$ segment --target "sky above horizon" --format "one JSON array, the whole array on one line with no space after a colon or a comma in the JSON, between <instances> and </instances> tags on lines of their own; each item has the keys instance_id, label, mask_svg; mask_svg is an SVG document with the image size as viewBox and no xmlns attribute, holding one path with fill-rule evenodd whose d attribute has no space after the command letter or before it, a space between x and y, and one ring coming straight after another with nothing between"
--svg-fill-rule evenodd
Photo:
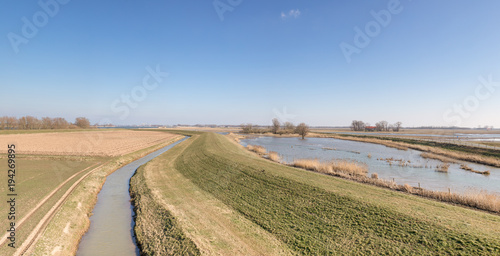
<instances>
[{"instance_id":1,"label":"sky above horizon","mask_svg":"<svg viewBox=\"0 0 500 256\"><path fill-rule=\"evenodd\" d=\"M88 117L92 123L135 124L231 124L251 123L266 125L274 118L295 123L303 122L315 126L349 126L352 120L361 120L373 124L384 119L390 123L401 121L405 127L426 126L500 127L500 34L498 30L500 1L413 1L409 0L361 1L267 1L257 0L173 1L110 1L42 0L38 1L4 1L0 3L0 85L0 116L65 117L69 122L80 116Z\"/></svg>"}]
</instances>

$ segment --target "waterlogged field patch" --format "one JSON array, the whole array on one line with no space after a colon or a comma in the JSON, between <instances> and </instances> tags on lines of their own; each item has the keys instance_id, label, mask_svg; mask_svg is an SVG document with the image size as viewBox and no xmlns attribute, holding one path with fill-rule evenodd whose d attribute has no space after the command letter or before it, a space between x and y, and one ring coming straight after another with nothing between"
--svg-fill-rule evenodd
<instances>
[{"instance_id":1,"label":"waterlogged field patch","mask_svg":"<svg viewBox=\"0 0 500 256\"><path fill-rule=\"evenodd\" d=\"M152 131L123 131L96 131L82 132L54 133L13 134L6 134L0 135L0 145L15 144L18 146L18 154L43 155L62 155L95 156L115 156L124 155L138 150L144 148L169 141L176 136L168 133ZM0 149L0 154L6 154L6 147Z\"/></svg>"}]
</instances>

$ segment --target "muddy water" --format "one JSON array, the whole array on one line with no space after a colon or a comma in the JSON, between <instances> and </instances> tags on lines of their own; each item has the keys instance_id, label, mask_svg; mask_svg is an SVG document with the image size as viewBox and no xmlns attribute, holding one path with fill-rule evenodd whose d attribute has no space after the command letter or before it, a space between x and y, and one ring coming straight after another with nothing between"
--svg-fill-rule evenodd
<instances>
[{"instance_id":1,"label":"muddy water","mask_svg":"<svg viewBox=\"0 0 500 256\"><path fill-rule=\"evenodd\" d=\"M134 225L133 216L133 208L130 202L129 187L129 183L130 179L138 167L150 161L179 143L188 138L186 138L152 153L119 169L107 177L106 181L102 189L98 195L97 203L90 218L90 227L87 233L83 237L80 243L77 253L78 256L97 256L101 255L110 256L115 255L120 256L135 255L139 255L139 251L135 239L133 229Z\"/></svg>"},{"instance_id":2,"label":"muddy water","mask_svg":"<svg viewBox=\"0 0 500 256\"><path fill-rule=\"evenodd\" d=\"M478 171L490 170L491 174L487 176L466 171L461 169L459 164L451 164L447 173L437 172L435 167L443 162L422 158L418 150L399 150L381 145L328 138L307 138L303 140L296 138L259 137L240 141L244 146L248 144L264 146L268 151L277 151L286 163L292 163L294 159L300 159L305 158L312 159L316 158L323 161L329 161L333 159L351 159L368 165L369 173L377 173L381 179L392 180L399 184L419 185L423 188L447 192L450 188L452 192L463 193L469 190L486 190L500 195L500 169L483 165L467 163L467 165ZM400 166L395 160L391 163L386 158L391 158L405 161L409 166Z\"/></svg>"}]
</instances>

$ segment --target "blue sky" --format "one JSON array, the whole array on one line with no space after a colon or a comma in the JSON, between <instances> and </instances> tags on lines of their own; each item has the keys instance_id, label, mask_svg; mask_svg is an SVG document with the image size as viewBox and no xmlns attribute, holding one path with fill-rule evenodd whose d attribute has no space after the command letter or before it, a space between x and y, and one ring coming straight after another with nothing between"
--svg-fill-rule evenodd
<instances>
[{"instance_id":1,"label":"blue sky","mask_svg":"<svg viewBox=\"0 0 500 256\"><path fill-rule=\"evenodd\" d=\"M276 116L283 121L305 122L311 125L348 126L353 119L374 123L383 119L392 123L400 121L406 126L434 125L439 126L458 125L472 127L488 125L500 127L500 58L500 35L498 31L500 2L496 1L306 1L251 1L247 0L185 1L148 0L144 1L44 0L37 1L1 1L0 6L0 70L0 115L19 116L25 115L63 117L71 121L77 116L88 116L92 123L111 122L115 124L194 124L201 123L234 124L248 123L267 124ZM346 56L340 45L356 47L357 51ZM157 82L148 70L157 70L162 75ZM143 80L154 86L145 87Z\"/></svg>"}]
</instances>

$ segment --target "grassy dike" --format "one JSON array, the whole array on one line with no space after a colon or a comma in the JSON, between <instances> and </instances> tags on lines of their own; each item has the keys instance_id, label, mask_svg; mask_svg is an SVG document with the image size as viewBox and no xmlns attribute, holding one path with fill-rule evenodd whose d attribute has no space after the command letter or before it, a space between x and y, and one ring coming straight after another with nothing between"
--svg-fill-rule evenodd
<instances>
[{"instance_id":1,"label":"grassy dike","mask_svg":"<svg viewBox=\"0 0 500 256\"><path fill-rule=\"evenodd\" d=\"M209 195L266 231L295 254L320 255L353 254L357 255L378 254L402 254L425 255L448 254L500 254L500 216L442 203L431 200L307 171L282 165L261 158L247 151L224 136L212 133L203 133L186 141L158 158L170 158L154 169L158 175L145 175L147 183L155 184L155 199L168 206L174 204L175 197L168 197L170 187L162 184L168 184L170 178L178 174L196 186L200 193ZM187 222L179 226L188 233L193 241L203 241L204 232L191 232ZM187 215L179 206L172 214L177 217ZM202 201L191 201L192 206L205 203ZM163 171L172 175L162 175ZM152 193L146 189L143 193Z\"/></svg>"}]
</instances>

